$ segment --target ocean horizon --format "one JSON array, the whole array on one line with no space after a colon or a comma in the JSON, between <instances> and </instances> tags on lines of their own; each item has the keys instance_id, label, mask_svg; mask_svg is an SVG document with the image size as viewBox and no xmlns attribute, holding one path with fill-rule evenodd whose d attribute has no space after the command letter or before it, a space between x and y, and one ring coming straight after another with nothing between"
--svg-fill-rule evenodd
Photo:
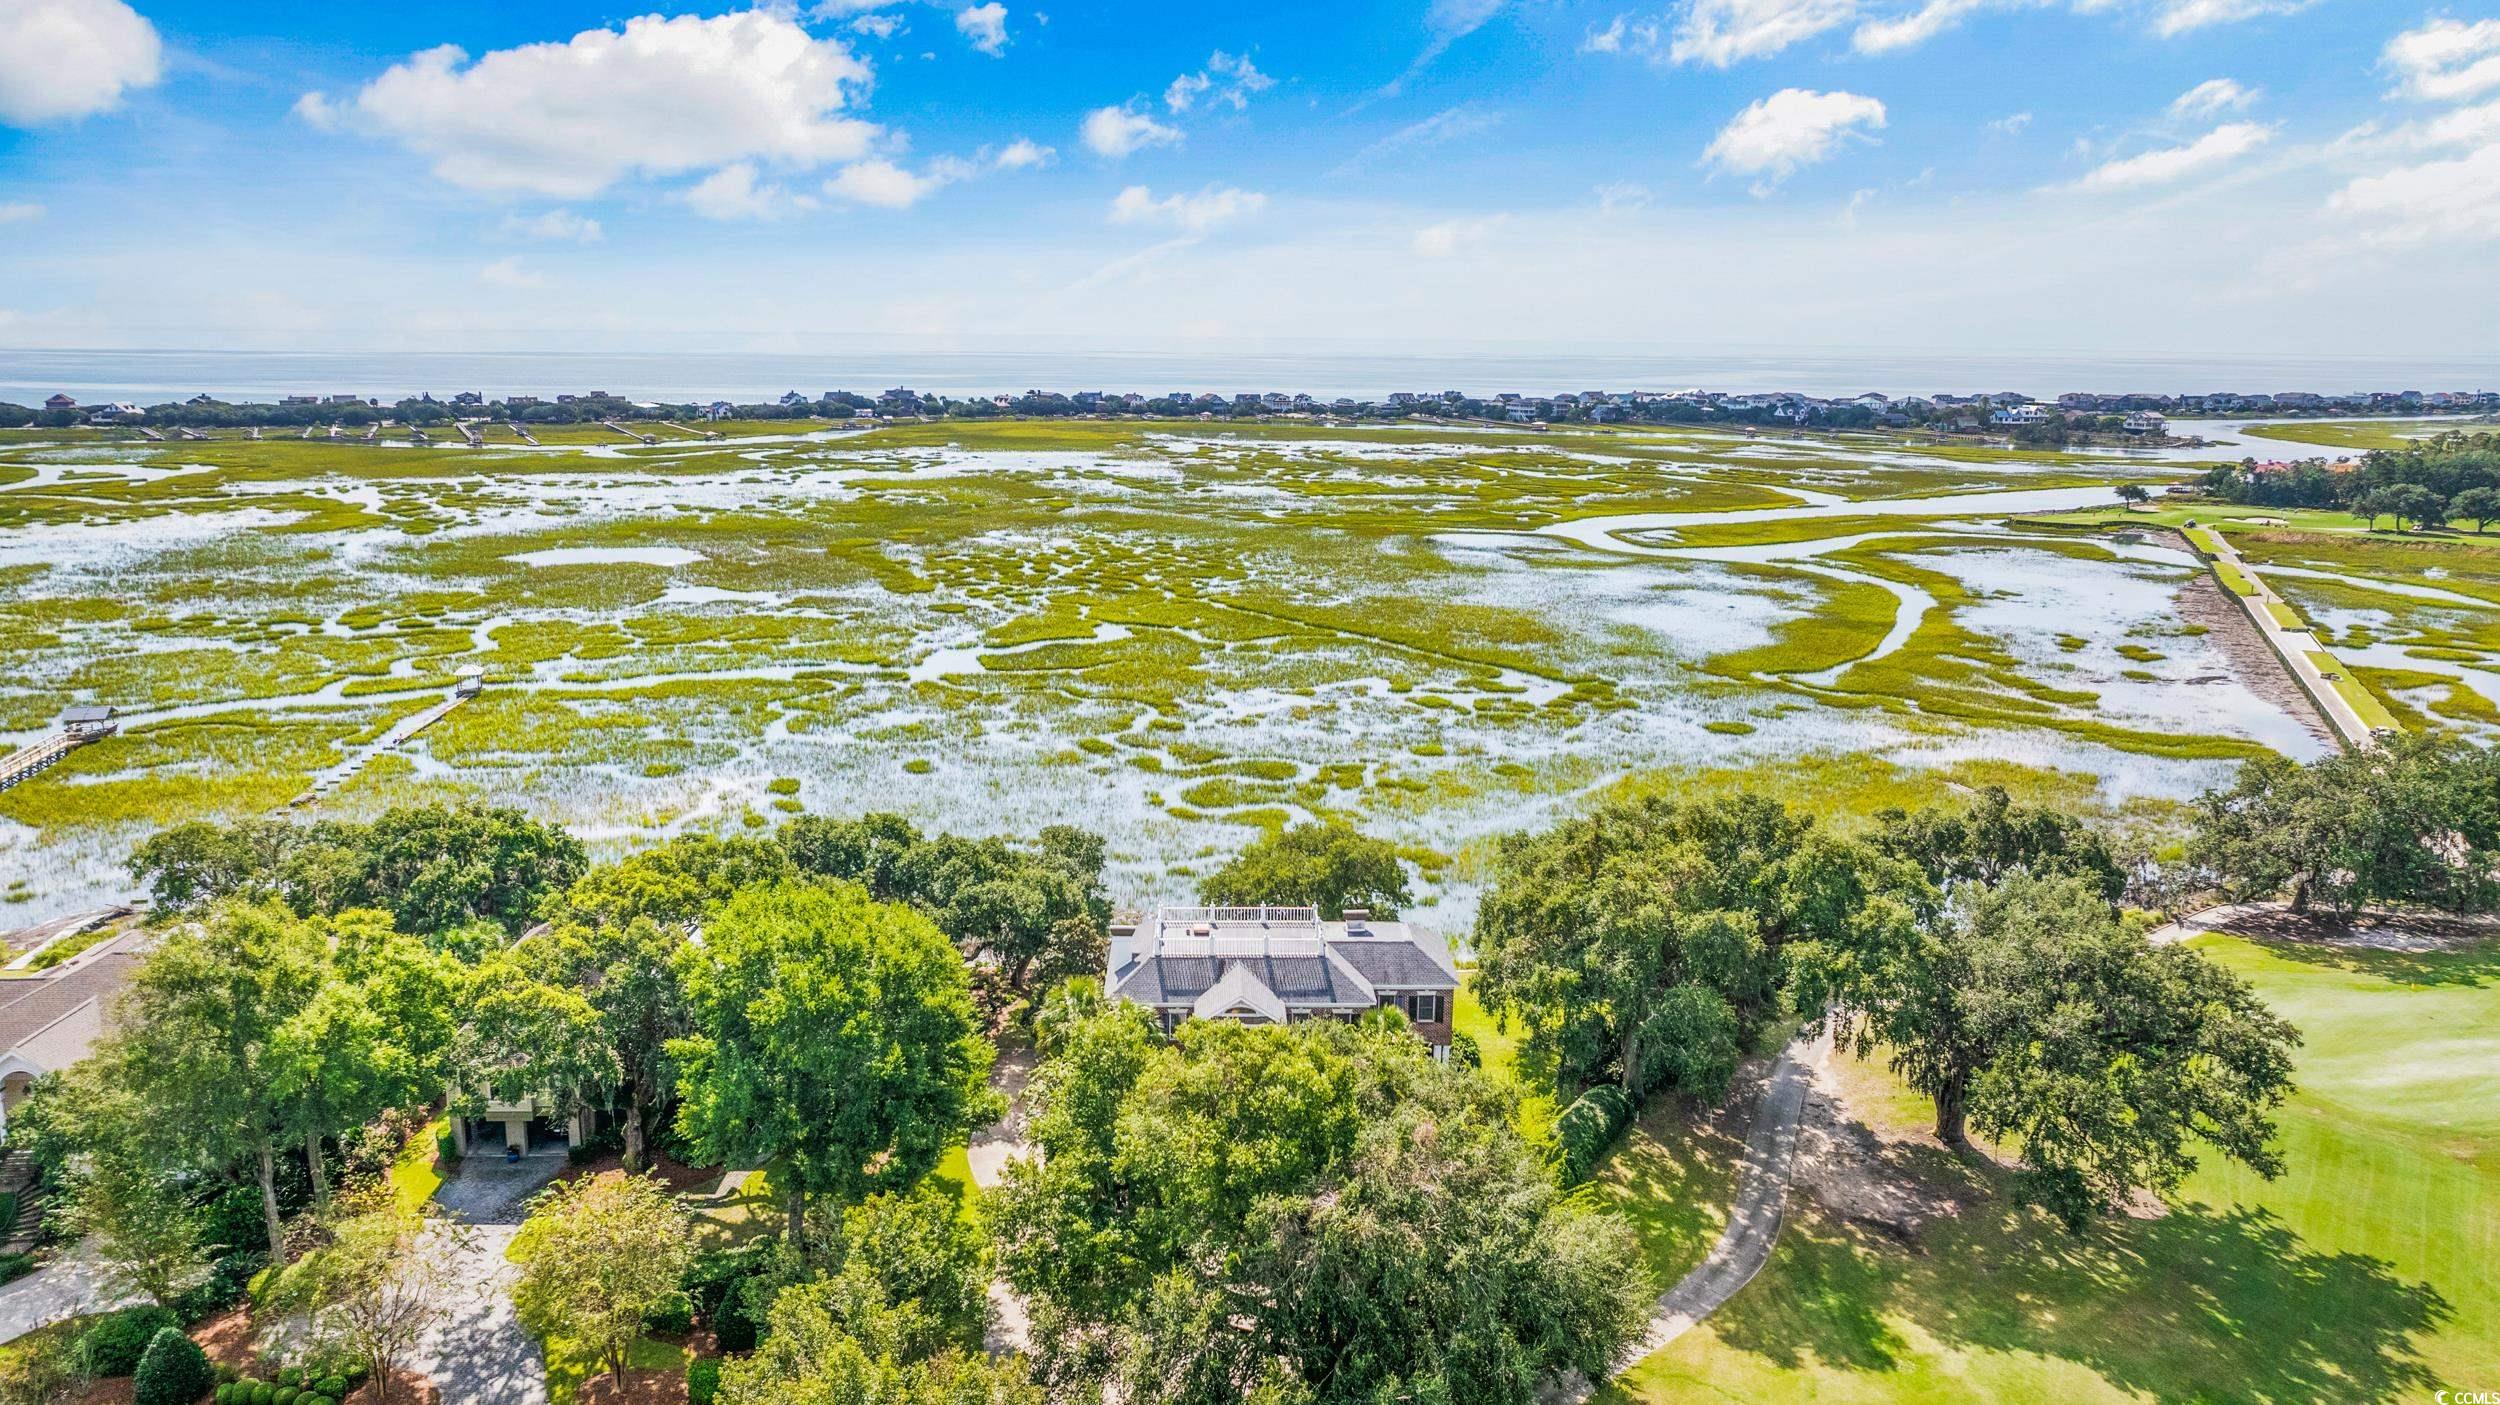
<instances>
[{"instance_id":1,"label":"ocean horizon","mask_svg":"<svg viewBox=\"0 0 2500 1405\"><path fill-rule=\"evenodd\" d=\"M2077 353L1968 354L1762 350L1563 353L1485 348L1430 355L1313 346L1262 350L1049 348L965 349L894 342L828 353L478 351L0 350L0 400L33 406L57 392L85 401L163 403L204 393L230 401L270 401L289 394L351 394L389 401L430 392L441 399L468 389L494 395L605 391L637 400L759 402L795 389L811 396L835 389L873 393L896 385L953 396L1016 393L1028 389L1216 393L1279 391L1368 398L1399 391L1723 390L1824 395L2008 391L2044 398L2068 391L2167 394L2480 390L2500 384L2500 357L2115 356Z\"/></svg>"}]
</instances>

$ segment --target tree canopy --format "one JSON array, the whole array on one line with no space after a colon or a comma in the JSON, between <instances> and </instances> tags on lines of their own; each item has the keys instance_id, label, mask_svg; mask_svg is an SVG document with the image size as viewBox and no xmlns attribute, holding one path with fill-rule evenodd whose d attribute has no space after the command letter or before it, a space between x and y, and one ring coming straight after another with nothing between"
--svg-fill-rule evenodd
<instances>
[{"instance_id":1,"label":"tree canopy","mask_svg":"<svg viewBox=\"0 0 2500 1405\"><path fill-rule=\"evenodd\" d=\"M1065 1028L1033 1083L1035 1158L1012 1163L993 1206L1004 1272L1032 1304L1044 1374L1082 1396L1106 1379L1139 1405L1242 1400L1524 1402L1561 1369L1600 1373L1646 1316L1652 1291L1627 1228L1609 1215L1561 1198L1539 1160L1511 1127L1509 1094L1472 1071L1434 1062L1404 1030L1324 1023L1278 1028L1192 1021L1165 1042L1140 1012L1121 1006Z\"/></svg>"},{"instance_id":2,"label":"tree canopy","mask_svg":"<svg viewBox=\"0 0 2500 1405\"><path fill-rule=\"evenodd\" d=\"M874 901L860 886L781 884L746 890L725 904L707 926L703 945L686 947L678 960L695 1031L668 1049L679 1070L680 1128L705 1157L718 1162L776 1160L775 1182L791 1192L791 1239L801 1241L804 1201L810 1194L852 1201L874 1192L908 1187L932 1169L948 1145L995 1110L986 1079L995 1054L975 1019L963 958L925 917L905 906Z\"/></svg>"},{"instance_id":3,"label":"tree canopy","mask_svg":"<svg viewBox=\"0 0 2500 1405\"><path fill-rule=\"evenodd\" d=\"M1862 924L1846 940L1800 949L1809 989L1836 1005L1844 1037L1862 1056L1883 1048L1896 1072L1936 1103L1938 1137L1959 1144L1968 1124L2017 1151L2019 1191L2076 1229L2139 1190L2170 1192L2196 1164L2191 1143L2203 1143L2269 1177L2279 1172L2271 1113L2289 1093L2295 1030L2268 1011L2243 981L2181 945L2155 946L2127 928L2094 880L2081 874L2041 875L2019 869L1993 886L1963 890L1950 908L1922 921L1900 905L1887 921Z\"/></svg>"},{"instance_id":4,"label":"tree canopy","mask_svg":"<svg viewBox=\"0 0 2500 1405\"><path fill-rule=\"evenodd\" d=\"M801 873L859 884L877 900L907 903L924 913L969 956L997 961L1011 989L1019 993L1100 967L1110 906L1101 882L1106 848L1101 836L1068 825L1047 826L1030 845L999 838L927 837L898 815L874 814L847 821L802 815L785 826L778 838Z\"/></svg>"},{"instance_id":5,"label":"tree canopy","mask_svg":"<svg viewBox=\"0 0 2500 1405\"><path fill-rule=\"evenodd\" d=\"M2379 746L2334 754L2306 766L2270 755L2247 762L2232 785L2200 796L2188 856L2212 872L2228 891L2245 898L2287 894L2296 911L2318 902L2342 911L2376 903L2415 905L2462 913L2486 912L2500 902L2500 757L2467 742L2426 734L2387 736Z\"/></svg>"},{"instance_id":6,"label":"tree canopy","mask_svg":"<svg viewBox=\"0 0 2500 1405\"><path fill-rule=\"evenodd\" d=\"M329 820L309 825L255 819L224 827L197 821L168 829L138 846L128 865L163 910L184 910L227 897L278 898L299 915L333 914L357 907L389 911L400 931L437 934L468 923L489 922L512 934L529 925L544 897L569 885L587 866L582 846L560 827L541 824L518 810L471 803L393 808L365 824Z\"/></svg>"},{"instance_id":7,"label":"tree canopy","mask_svg":"<svg viewBox=\"0 0 2500 1405\"><path fill-rule=\"evenodd\" d=\"M1715 1096L1723 1091L1743 1048L1780 1006L1786 974L1780 949L1794 941L1840 938L1862 919L1871 893L1883 886L1880 856L1817 830L1812 820L1772 800L1750 794L1688 804L1656 799L1616 805L1534 836L1504 840L1477 919L1478 989L1488 1007L1523 1024L1522 1055L1531 1065L1574 1087L1612 1079L1636 1100L1654 1090Z\"/></svg>"},{"instance_id":8,"label":"tree canopy","mask_svg":"<svg viewBox=\"0 0 2500 1405\"><path fill-rule=\"evenodd\" d=\"M1200 899L1207 904L1229 906L1271 905L1316 907L1325 920L1341 920L1346 907L1364 907L1377 917L1391 918L1412 901L1404 869L1394 846L1337 823L1308 823L1281 830L1249 845L1201 883Z\"/></svg>"}]
</instances>

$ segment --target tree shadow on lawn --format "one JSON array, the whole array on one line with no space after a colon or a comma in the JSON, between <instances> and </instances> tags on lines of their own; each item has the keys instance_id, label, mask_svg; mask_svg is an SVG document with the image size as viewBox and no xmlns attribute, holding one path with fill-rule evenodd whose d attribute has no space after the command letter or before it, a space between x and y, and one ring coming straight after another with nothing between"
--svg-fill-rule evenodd
<instances>
[{"instance_id":1,"label":"tree shadow on lawn","mask_svg":"<svg viewBox=\"0 0 2500 1405\"><path fill-rule=\"evenodd\" d=\"M2308 942L2263 940L2259 943L2265 951L2288 960L2373 977L2398 985L2417 987L2455 986L2479 989L2500 979L2500 940L2483 940L2445 951L2408 951Z\"/></svg>"},{"instance_id":2,"label":"tree shadow on lawn","mask_svg":"<svg viewBox=\"0 0 2500 1405\"><path fill-rule=\"evenodd\" d=\"M2462 919L2427 913L2365 915L2357 919L2324 912L2298 914L2282 911L2242 915L2218 930L2253 942L2266 952L2286 960L2370 976L2400 985L2481 987L2500 978L2500 929L2487 920Z\"/></svg>"},{"instance_id":3,"label":"tree shadow on lawn","mask_svg":"<svg viewBox=\"0 0 2500 1405\"><path fill-rule=\"evenodd\" d=\"M2156 1220L2120 1219L2070 1237L2040 1213L2015 1206L2001 1184L1997 1198L1931 1230L1926 1251L1905 1251L1879 1234L1811 1213L1793 1218L1761 1291L1739 1294L1710 1323L1722 1342L1792 1368L1814 1362L1866 1372L1893 1369L1908 1345L1887 1319L1904 1319L1950 1348L2055 1356L2086 1366L2117 1388L2163 1400L2243 1399L2277 1403L2398 1398L2428 1388L2431 1374L2414 1343L2452 1316L2451 1305L2429 1284L2403 1282L2381 1260L2361 1254L2312 1252L2268 1210L2185 1205Z\"/></svg>"}]
</instances>

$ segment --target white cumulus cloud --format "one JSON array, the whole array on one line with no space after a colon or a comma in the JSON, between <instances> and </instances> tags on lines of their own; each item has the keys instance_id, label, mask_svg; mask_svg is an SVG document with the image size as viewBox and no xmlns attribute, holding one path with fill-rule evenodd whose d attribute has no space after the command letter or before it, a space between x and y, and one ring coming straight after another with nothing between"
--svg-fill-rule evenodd
<instances>
[{"instance_id":1,"label":"white cumulus cloud","mask_svg":"<svg viewBox=\"0 0 2500 1405\"><path fill-rule=\"evenodd\" d=\"M1121 159L1141 149L1180 143L1183 139L1181 131L1129 106L1114 105L1090 111L1080 123L1080 136L1087 148L1108 159Z\"/></svg>"},{"instance_id":2,"label":"white cumulus cloud","mask_svg":"<svg viewBox=\"0 0 2500 1405\"><path fill-rule=\"evenodd\" d=\"M1756 194L1762 193L1803 166L1827 159L1846 142L1887 125L1886 106L1874 98L1846 92L1821 92L1791 87L1752 104L1722 129L1703 154L1703 162L1729 172L1757 177Z\"/></svg>"},{"instance_id":3,"label":"white cumulus cloud","mask_svg":"<svg viewBox=\"0 0 2500 1405\"><path fill-rule=\"evenodd\" d=\"M1852 36L1853 47L1860 53L1871 54L1889 53L1921 44L1958 25L1968 16L1983 10L2001 7L2005 0L1927 0L1919 8L1895 17L1869 20L1859 26Z\"/></svg>"},{"instance_id":4,"label":"white cumulus cloud","mask_svg":"<svg viewBox=\"0 0 2500 1405\"><path fill-rule=\"evenodd\" d=\"M41 218L45 212L45 207L39 203L27 202L0 202L0 224L5 224L29 221Z\"/></svg>"},{"instance_id":5,"label":"white cumulus cloud","mask_svg":"<svg viewBox=\"0 0 2500 1405\"><path fill-rule=\"evenodd\" d=\"M2168 112L2175 117L2205 117L2228 111L2244 110L2258 99L2261 90L2247 88L2230 78L2216 78L2201 83L2184 93L2169 105Z\"/></svg>"},{"instance_id":6,"label":"white cumulus cloud","mask_svg":"<svg viewBox=\"0 0 2500 1405\"><path fill-rule=\"evenodd\" d=\"M2404 247L2440 241L2486 241L2500 238L2500 143L2494 143L2459 159L2430 162L2352 181L2328 200L2331 213L2366 223L2363 242L2381 247Z\"/></svg>"},{"instance_id":7,"label":"white cumulus cloud","mask_svg":"<svg viewBox=\"0 0 2500 1405\"><path fill-rule=\"evenodd\" d=\"M758 170L752 163L740 162L719 169L682 193L679 198L702 217L724 221L773 218L781 214L789 203L786 192L777 185L759 182Z\"/></svg>"},{"instance_id":8,"label":"white cumulus cloud","mask_svg":"<svg viewBox=\"0 0 2500 1405\"><path fill-rule=\"evenodd\" d=\"M2153 19L2155 32L2164 37L2172 37L2212 25L2268 16L2288 15L2307 8L2317 0L2165 0Z\"/></svg>"},{"instance_id":9,"label":"white cumulus cloud","mask_svg":"<svg viewBox=\"0 0 2500 1405\"><path fill-rule=\"evenodd\" d=\"M1844 24L1857 17L1857 0L1691 0L1673 37L1669 55L1677 63L1696 62L1723 68L1743 60L1773 55L1797 43Z\"/></svg>"},{"instance_id":10,"label":"white cumulus cloud","mask_svg":"<svg viewBox=\"0 0 2500 1405\"><path fill-rule=\"evenodd\" d=\"M1503 221L1502 215L1482 218L1446 221L1425 227L1414 235L1411 246L1418 256L1428 258L1450 258L1481 244Z\"/></svg>"},{"instance_id":11,"label":"white cumulus cloud","mask_svg":"<svg viewBox=\"0 0 2500 1405\"><path fill-rule=\"evenodd\" d=\"M1114 223L1160 225L1177 228L1191 234L1203 234L1220 225L1258 213L1268 203L1265 194L1212 184L1196 194L1176 194L1157 199L1146 185L1133 185L1122 190L1112 203L1110 217Z\"/></svg>"},{"instance_id":12,"label":"white cumulus cloud","mask_svg":"<svg viewBox=\"0 0 2500 1405\"><path fill-rule=\"evenodd\" d=\"M2399 77L2402 94L2424 100L2449 101L2470 97L2500 85L2500 19L2484 19L2471 24L2443 18L2397 35L2384 49L2383 64Z\"/></svg>"},{"instance_id":13,"label":"white cumulus cloud","mask_svg":"<svg viewBox=\"0 0 2500 1405\"><path fill-rule=\"evenodd\" d=\"M309 94L297 110L315 122L345 114L431 160L437 176L464 188L586 199L632 173L665 176L759 160L803 167L860 159L880 134L876 125L845 114L870 79L869 67L838 40L816 38L788 17L756 9L711 17L643 15L616 29L585 30L569 40L493 51L473 61L456 45L427 50L393 67L345 101Z\"/></svg>"},{"instance_id":14,"label":"white cumulus cloud","mask_svg":"<svg viewBox=\"0 0 2500 1405\"><path fill-rule=\"evenodd\" d=\"M907 209L937 190L973 174L969 164L953 158L941 158L919 172L912 172L884 158L856 162L844 167L825 183L825 193L840 200L890 209Z\"/></svg>"},{"instance_id":15,"label":"white cumulus cloud","mask_svg":"<svg viewBox=\"0 0 2500 1405\"><path fill-rule=\"evenodd\" d=\"M555 242L597 243L603 238L603 230L599 220L579 215L567 209L557 208L530 218L518 215L507 216L502 225L502 232L509 237Z\"/></svg>"},{"instance_id":16,"label":"white cumulus cloud","mask_svg":"<svg viewBox=\"0 0 2500 1405\"><path fill-rule=\"evenodd\" d=\"M0 0L0 124L24 127L85 117L114 107L128 90L155 85L162 70L162 43L154 27L122 0Z\"/></svg>"},{"instance_id":17,"label":"white cumulus cloud","mask_svg":"<svg viewBox=\"0 0 2500 1405\"><path fill-rule=\"evenodd\" d=\"M995 167L1002 170L1019 170L1039 168L1050 164L1056 157L1056 149L1019 136L997 152L994 158Z\"/></svg>"},{"instance_id":18,"label":"white cumulus cloud","mask_svg":"<svg viewBox=\"0 0 2500 1405\"><path fill-rule=\"evenodd\" d=\"M2188 143L2109 161L2093 170L2076 183L2081 188L2093 190L2119 190L2169 184L2230 163L2264 146L2272 137L2273 129L2260 123L2227 123Z\"/></svg>"},{"instance_id":19,"label":"white cumulus cloud","mask_svg":"<svg viewBox=\"0 0 2500 1405\"><path fill-rule=\"evenodd\" d=\"M956 11L954 18L955 27L977 50L995 57L1002 55L1008 41L1006 7L996 0Z\"/></svg>"},{"instance_id":20,"label":"white cumulus cloud","mask_svg":"<svg viewBox=\"0 0 2500 1405\"><path fill-rule=\"evenodd\" d=\"M1205 69L1176 76L1164 91L1163 102L1175 114L1190 111L1202 98L1229 106L1238 111L1245 109L1251 97L1274 86L1274 79L1258 69L1248 56L1234 56L1220 50L1213 52Z\"/></svg>"},{"instance_id":21,"label":"white cumulus cloud","mask_svg":"<svg viewBox=\"0 0 2500 1405\"><path fill-rule=\"evenodd\" d=\"M479 271L479 280L489 286L502 289L525 289L543 286L544 278L525 268L517 255L491 262Z\"/></svg>"}]
</instances>

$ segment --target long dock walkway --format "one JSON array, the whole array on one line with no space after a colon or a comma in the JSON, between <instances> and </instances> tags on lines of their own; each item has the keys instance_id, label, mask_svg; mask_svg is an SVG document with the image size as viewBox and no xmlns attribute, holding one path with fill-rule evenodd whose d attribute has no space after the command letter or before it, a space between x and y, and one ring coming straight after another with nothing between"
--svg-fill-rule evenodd
<instances>
[{"instance_id":1,"label":"long dock walkway","mask_svg":"<svg viewBox=\"0 0 2500 1405\"><path fill-rule=\"evenodd\" d=\"M50 768L78 747L96 738L69 732L54 734L0 759L0 791L6 791Z\"/></svg>"},{"instance_id":2,"label":"long dock walkway","mask_svg":"<svg viewBox=\"0 0 2500 1405\"><path fill-rule=\"evenodd\" d=\"M2362 750L2374 746L2381 731L2395 730L2394 721L2276 593L2218 529L2194 526L2184 529L2186 539L2241 608L2348 747Z\"/></svg>"}]
</instances>

